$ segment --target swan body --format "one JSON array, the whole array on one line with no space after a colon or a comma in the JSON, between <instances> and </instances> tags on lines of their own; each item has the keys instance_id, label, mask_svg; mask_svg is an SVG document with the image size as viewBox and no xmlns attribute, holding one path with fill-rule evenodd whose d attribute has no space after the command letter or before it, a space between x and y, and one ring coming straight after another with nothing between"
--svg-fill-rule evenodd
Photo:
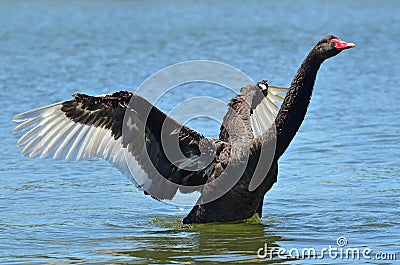
<instances>
[{"instance_id":1,"label":"swan body","mask_svg":"<svg viewBox=\"0 0 400 265\"><path fill-rule=\"evenodd\" d=\"M301 125L308 107L318 70L323 61L338 54L343 50L354 47L354 44L345 42L332 35L328 35L318 42L305 59L294 77L289 89L271 86L264 81L242 88L239 95L230 100L227 113L223 120L218 139L207 138L168 116L143 98L133 92L121 91L110 95L94 96L75 94L72 99L50 105L16 115L13 120L20 123L12 132L21 135L16 145L23 146L22 154L31 157L39 156L42 158L51 157L55 159L78 160L96 157L108 160L146 193L159 200L173 200L177 193L187 193L198 192L200 196L197 203L183 220L184 223L230 222L247 219L256 213L261 216L264 195L277 180L279 157L284 153ZM215 197L222 185L226 180L229 188Z\"/></svg>"}]
</instances>

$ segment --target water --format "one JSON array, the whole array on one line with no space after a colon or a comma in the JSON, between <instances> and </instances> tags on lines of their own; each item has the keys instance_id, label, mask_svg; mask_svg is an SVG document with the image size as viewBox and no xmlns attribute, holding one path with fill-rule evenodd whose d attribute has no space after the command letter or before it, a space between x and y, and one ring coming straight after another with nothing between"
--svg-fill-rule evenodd
<instances>
[{"instance_id":1,"label":"water","mask_svg":"<svg viewBox=\"0 0 400 265\"><path fill-rule=\"evenodd\" d=\"M369 247L376 253L396 253L400 260L400 178L399 68L397 52L399 43L400 5L397 1L251 1L245 2L177 1L168 3L160 1L1 1L0 6L0 86L2 109L0 113L1 152L0 163L0 264L70 264L74 263L107 264L168 264L267 263L271 261L257 258L257 250L266 244L287 249L312 247L320 250L330 245L335 246L338 236L346 236L349 247ZM307 117L296 138L280 161L278 182L266 196L262 224L237 224L181 226L179 222L189 210L182 211L144 196L124 177L106 162L97 160L76 163L23 158L11 132L14 125L10 119L16 113L69 98L72 93L104 94L123 89L133 90L150 75L171 64L194 59L206 59L224 62L242 70L255 80L268 79L272 84L287 86L301 61L317 40L330 32L356 43L357 47L325 62L320 71ZM216 96L227 101L231 95L217 87L206 85L200 89L192 87L163 99L160 108L168 110L183 98L199 94ZM218 124L199 118L191 123L191 127L210 136L218 135ZM341 259L285 261L276 256L273 262L303 263L347 263ZM369 263L380 263L372 258Z\"/></svg>"}]
</instances>

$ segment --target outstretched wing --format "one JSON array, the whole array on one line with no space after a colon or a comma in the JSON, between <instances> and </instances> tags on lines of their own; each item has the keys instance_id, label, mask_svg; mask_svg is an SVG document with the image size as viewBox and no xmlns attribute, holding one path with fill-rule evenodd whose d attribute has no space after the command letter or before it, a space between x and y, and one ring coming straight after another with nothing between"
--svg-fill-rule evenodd
<instances>
[{"instance_id":1,"label":"outstretched wing","mask_svg":"<svg viewBox=\"0 0 400 265\"><path fill-rule=\"evenodd\" d=\"M247 143L248 141L261 135L271 127L276 117L285 95L288 89L275 86L269 86L264 80L254 85L250 85L242 88L240 94L233 98L231 100L228 105L228 111L223 120L219 138L220 140L232 143Z\"/></svg>"},{"instance_id":2,"label":"outstretched wing","mask_svg":"<svg viewBox=\"0 0 400 265\"><path fill-rule=\"evenodd\" d=\"M261 135L265 132L271 127L274 122L276 117L283 102L285 96L289 88L267 85L266 81L261 81L256 85L261 89L264 96L262 100L255 107L250 117L250 121L254 136L257 137Z\"/></svg>"},{"instance_id":3,"label":"outstretched wing","mask_svg":"<svg viewBox=\"0 0 400 265\"><path fill-rule=\"evenodd\" d=\"M178 189L184 193L191 192L197 190L193 186L205 184L212 171L212 163L215 153L214 142L169 117L140 96L130 92L121 91L114 94L94 97L82 94L76 94L73 99L43 107L16 115L13 120L20 123L12 132L22 135L16 144L24 147L21 154L33 157L38 156L42 158L51 157L55 159L78 160L95 157L103 158L109 161L121 171L132 179L137 186L159 199L173 199Z\"/></svg>"}]
</instances>

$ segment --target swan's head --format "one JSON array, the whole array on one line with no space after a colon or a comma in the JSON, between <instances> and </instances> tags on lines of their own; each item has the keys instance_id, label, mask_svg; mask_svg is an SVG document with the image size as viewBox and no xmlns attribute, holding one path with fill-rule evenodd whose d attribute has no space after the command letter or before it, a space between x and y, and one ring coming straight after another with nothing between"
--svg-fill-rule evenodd
<instances>
[{"instance_id":1,"label":"swan's head","mask_svg":"<svg viewBox=\"0 0 400 265\"><path fill-rule=\"evenodd\" d=\"M318 42L314 49L315 49L316 53L324 59L326 59L334 56L338 54L343 50L355 47L355 44L353 43L348 42L344 41L333 35L328 35L322 39Z\"/></svg>"}]
</instances>

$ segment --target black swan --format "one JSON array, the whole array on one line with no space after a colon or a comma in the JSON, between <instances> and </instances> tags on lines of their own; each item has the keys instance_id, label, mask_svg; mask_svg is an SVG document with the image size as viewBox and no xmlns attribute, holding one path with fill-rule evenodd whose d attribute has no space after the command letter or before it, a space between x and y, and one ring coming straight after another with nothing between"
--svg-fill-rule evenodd
<instances>
[{"instance_id":1,"label":"black swan","mask_svg":"<svg viewBox=\"0 0 400 265\"><path fill-rule=\"evenodd\" d=\"M93 157L104 158L133 179L136 184L147 193L160 200L172 199L178 191L182 193L199 192L198 202L184 219L182 223L230 222L248 219L255 214L261 215L264 195L277 180L278 168L278 160L285 151L298 130L305 116L309 104L318 70L323 61L340 53L341 51L356 46L329 34L318 42L305 59L298 70L284 98L279 96L279 92L286 92L286 89L270 86L264 81L242 88L241 93L229 101L229 109L222 123L219 139L209 139L174 120L162 112L143 98L134 93L123 91L96 97L83 94L75 94L73 99L43 107L16 115L13 120L20 123L12 132L23 134L17 144L25 146L21 154L32 157L39 155L43 158L50 156L56 159L83 159ZM221 188L223 193L213 197ZM277 107L274 103L281 103L281 108Z\"/></svg>"}]
</instances>

